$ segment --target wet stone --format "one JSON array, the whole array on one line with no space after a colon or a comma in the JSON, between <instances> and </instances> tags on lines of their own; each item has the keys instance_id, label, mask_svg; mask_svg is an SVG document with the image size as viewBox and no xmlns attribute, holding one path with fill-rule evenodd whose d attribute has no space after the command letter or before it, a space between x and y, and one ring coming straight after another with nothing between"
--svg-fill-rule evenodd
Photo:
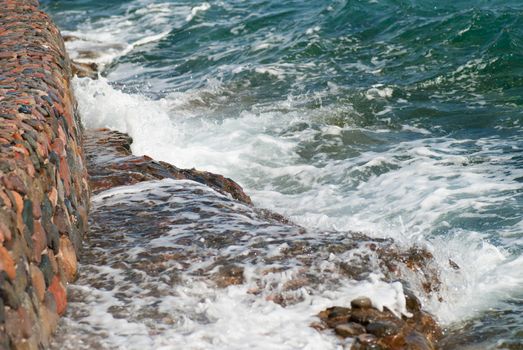
<instances>
[{"instance_id":1,"label":"wet stone","mask_svg":"<svg viewBox=\"0 0 523 350\"><path fill-rule=\"evenodd\" d=\"M81 78L86 77L93 79L98 79L98 72L99 66L95 63L85 63L75 62L73 61L71 66L72 70L72 74L77 76Z\"/></svg>"},{"instance_id":2,"label":"wet stone","mask_svg":"<svg viewBox=\"0 0 523 350\"><path fill-rule=\"evenodd\" d=\"M243 267L238 266L230 264L232 265L220 266L218 273L214 276L214 280L215 280L219 288L224 288L231 285L238 285L243 283L244 281L243 271Z\"/></svg>"},{"instance_id":3,"label":"wet stone","mask_svg":"<svg viewBox=\"0 0 523 350\"><path fill-rule=\"evenodd\" d=\"M31 106L27 105L20 105L18 109L19 112L22 113L26 114L30 114L32 113L32 109Z\"/></svg>"},{"instance_id":4,"label":"wet stone","mask_svg":"<svg viewBox=\"0 0 523 350\"><path fill-rule=\"evenodd\" d=\"M221 193L230 195L238 201L251 205L252 201L239 185L232 180L221 175L192 169L180 169L168 163L156 161L146 156L138 157L131 154L130 147L132 140L128 135L118 132L105 129L86 130L86 137L84 141L84 148L91 178L91 184L94 194L115 186L134 184L138 182L164 178L192 180L206 185Z\"/></svg>"},{"instance_id":5,"label":"wet stone","mask_svg":"<svg viewBox=\"0 0 523 350\"><path fill-rule=\"evenodd\" d=\"M372 306L372 302L370 298L364 297L358 297L360 298L353 299L351 302L351 308L354 309L364 309L371 308Z\"/></svg>"},{"instance_id":6,"label":"wet stone","mask_svg":"<svg viewBox=\"0 0 523 350\"><path fill-rule=\"evenodd\" d=\"M3 299L0 298L0 324L4 323L5 321L5 307Z\"/></svg>"},{"instance_id":7,"label":"wet stone","mask_svg":"<svg viewBox=\"0 0 523 350\"><path fill-rule=\"evenodd\" d=\"M49 223L47 230L46 228L47 238L47 243L49 248L52 249L55 254L58 254L60 246L60 235L57 226L51 223Z\"/></svg>"},{"instance_id":8,"label":"wet stone","mask_svg":"<svg viewBox=\"0 0 523 350\"><path fill-rule=\"evenodd\" d=\"M422 334L416 331L413 331L408 334L405 338L406 343L409 349L416 350L434 350L433 346L432 346Z\"/></svg>"},{"instance_id":9,"label":"wet stone","mask_svg":"<svg viewBox=\"0 0 523 350\"><path fill-rule=\"evenodd\" d=\"M67 296L65 288L61 282L59 276L54 276L51 284L48 289L48 290L53 296L55 300L57 313L61 315L65 312L67 305Z\"/></svg>"},{"instance_id":10,"label":"wet stone","mask_svg":"<svg viewBox=\"0 0 523 350\"><path fill-rule=\"evenodd\" d=\"M357 336L366 332L366 328L361 325L357 323L346 323L335 326L335 330L336 334L342 337L353 337Z\"/></svg>"},{"instance_id":11,"label":"wet stone","mask_svg":"<svg viewBox=\"0 0 523 350\"><path fill-rule=\"evenodd\" d=\"M404 289L404 291L406 302L406 307L409 312L413 313L420 312L421 310L421 303L411 290L407 289Z\"/></svg>"},{"instance_id":12,"label":"wet stone","mask_svg":"<svg viewBox=\"0 0 523 350\"><path fill-rule=\"evenodd\" d=\"M359 323L365 325L378 319L380 315L378 310L372 309L354 309L351 313L350 318L349 318L351 321Z\"/></svg>"},{"instance_id":13,"label":"wet stone","mask_svg":"<svg viewBox=\"0 0 523 350\"><path fill-rule=\"evenodd\" d=\"M22 213L23 221L25 225L28 229L31 234L34 232L34 224L33 219L34 221L33 212L33 204L31 200L27 199L25 201L24 199L23 209Z\"/></svg>"},{"instance_id":14,"label":"wet stone","mask_svg":"<svg viewBox=\"0 0 523 350\"><path fill-rule=\"evenodd\" d=\"M441 337L441 332L439 328L431 317L425 313L419 310L414 312L411 318L404 317L400 319L386 308L382 312L372 307L366 308L355 308L349 309L341 307L332 307L320 312L319 316L323 324L328 328L333 328L338 336L356 338L351 349L353 350L388 349L392 350L401 349L425 349L424 345L433 348L433 344ZM351 320L349 321L341 322L345 319ZM317 327L319 330L323 327Z\"/></svg>"},{"instance_id":15,"label":"wet stone","mask_svg":"<svg viewBox=\"0 0 523 350\"><path fill-rule=\"evenodd\" d=\"M32 284L32 286L34 289L37 297L39 301L43 301L45 295L46 285L42 271L36 266L32 263L30 266L30 272Z\"/></svg>"},{"instance_id":16,"label":"wet stone","mask_svg":"<svg viewBox=\"0 0 523 350\"><path fill-rule=\"evenodd\" d=\"M41 261L39 265L39 269L41 270L44 277L45 283L47 287L51 284L52 279L54 275L53 269L49 256L45 254L41 256Z\"/></svg>"},{"instance_id":17,"label":"wet stone","mask_svg":"<svg viewBox=\"0 0 523 350\"><path fill-rule=\"evenodd\" d=\"M17 293L21 293L25 290L28 285L28 277L27 272L25 269L25 265L22 259L20 259L17 264L16 271L17 278L13 281L13 285Z\"/></svg>"},{"instance_id":18,"label":"wet stone","mask_svg":"<svg viewBox=\"0 0 523 350\"><path fill-rule=\"evenodd\" d=\"M0 246L0 271L4 271L4 273L8 276L10 280L14 280L16 276L16 273L15 262L8 250L2 246Z\"/></svg>"},{"instance_id":19,"label":"wet stone","mask_svg":"<svg viewBox=\"0 0 523 350\"><path fill-rule=\"evenodd\" d=\"M395 323L390 321L378 321L376 322L372 322L370 323L365 327L368 333L372 334L378 337L383 337L392 335L397 334L400 330L402 328Z\"/></svg>"},{"instance_id":20,"label":"wet stone","mask_svg":"<svg viewBox=\"0 0 523 350\"><path fill-rule=\"evenodd\" d=\"M18 295L14 288L6 279L2 279L0 283L0 296L3 300L5 304L6 305L14 309L17 309L20 305L20 300Z\"/></svg>"}]
</instances>

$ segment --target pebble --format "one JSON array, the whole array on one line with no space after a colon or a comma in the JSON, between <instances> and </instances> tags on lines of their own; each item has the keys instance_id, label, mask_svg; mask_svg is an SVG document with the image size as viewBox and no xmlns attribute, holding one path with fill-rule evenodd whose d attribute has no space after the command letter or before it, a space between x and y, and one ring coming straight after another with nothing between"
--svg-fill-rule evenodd
<instances>
[{"instance_id":1,"label":"pebble","mask_svg":"<svg viewBox=\"0 0 523 350\"><path fill-rule=\"evenodd\" d=\"M365 327L368 333L372 334L378 337L384 337L396 334L400 331L400 327L395 323L390 321L375 321L377 322L372 322L370 323Z\"/></svg>"},{"instance_id":2,"label":"pebble","mask_svg":"<svg viewBox=\"0 0 523 350\"><path fill-rule=\"evenodd\" d=\"M356 309L364 309L371 308L372 306L372 302L370 298L366 297L359 297L357 298L352 300L351 303L351 308Z\"/></svg>"},{"instance_id":3,"label":"pebble","mask_svg":"<svg viewBox=\"0 0 523 350\"><path fill-rule=\"evenodd\" d=\"M357 336L366 332L366 331L365 327L357 323L346 323L335 326L335 330L336 334L343 337L353 337Z\"/></svg>"},{"instance_id":4,"label":"pebble","mask_svg":"<svg viewBox=\"0 0 523 350\"><path fill-rule=\"evenodd\" d=\"M443 334L432 317L420 310L413 310L413 316L409 318L398 318L386 307L382 312L368 305L371 300L365 297L361 297L351 301L351 309L337 306L329 308L319 313L319 317L322 323L314 326L320 331L329 328L333 329L338 336L345 338L354 338L351 350L392 349L402 349L421 350L434 349L433 345Z\"/></svg>"},{"instance_id":5,"label":"pebble","mask_svg":"<svg viewBox=\"0 0 523 350\"><path fill-rule=\"evenodd\" d=\"M375 335L364 333L365 334L361 334L356 338L358 342L362 343L363 344L372 344L376 343L378 339Z\"/></svg>"},{"instance_id":6,"label":"pebble","mask_svg":"<svg viewBox=\"0 0 523 350\"><path fill-rule=\"evenodd\" d=\"M65 312L67 304L67 297L66 290L61 281L58 275L54 275L52 282L48 289L52 294L54 298L56 305L57 314L61 315Z\"/></svg>"}]
</instances>

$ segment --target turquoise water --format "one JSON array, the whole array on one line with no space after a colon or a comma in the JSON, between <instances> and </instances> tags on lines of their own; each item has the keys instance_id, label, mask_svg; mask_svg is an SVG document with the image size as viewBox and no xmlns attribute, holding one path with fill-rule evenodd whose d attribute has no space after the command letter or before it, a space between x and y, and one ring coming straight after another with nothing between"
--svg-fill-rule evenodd
<instances>
[{"instance_id":1,"label":"turquoise water","mask_svg":"<svg viewBox=\"0 0 523 350\"><path fill-rule=\"evenodd\" d=\"M145 153L183 167L196 167L222 173L237 180L251 193L257 205L279 211L305 227L365 231L379 237L392 237L401 242L423 242L443 261L451 257L463 269L460 277L441 270L448 287L443 304L426 296L425 306L458 336L450 340L448 348L461 348L460 342L482 348L523 348L523 264L522 255L523 236L523 1L374 0L368 1L182 1L67 1L42 2L64 33L74 37L67 45L73 59L98 62L103 67L100 81L79 80L75 84L86 126L106 126L130 133L135 140L134 153Z\"/></svg>"}]
</instances>

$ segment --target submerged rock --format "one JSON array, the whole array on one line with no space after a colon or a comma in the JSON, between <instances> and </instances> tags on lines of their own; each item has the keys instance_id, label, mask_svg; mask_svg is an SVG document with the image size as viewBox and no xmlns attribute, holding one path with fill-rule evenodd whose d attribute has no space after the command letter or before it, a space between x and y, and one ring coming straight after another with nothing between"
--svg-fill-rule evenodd
<instances>
[{"instance_id":1,"label":"submerged rock","mask_svg":"<svg viewBox=\"0 0 523 350\"><path fill-rule=\"evenodd\" d=\"M408 308L413 317L398 317L385 307L382 312L369 305L370 299L366 298L357 298L350 303L352 308L340 307L332 307L323 311L318 315L326 329L332 328L339 337L346 338L353 338L352 350L368 350L372 349L395 350L407 349L416 350L433 350L442 335L442 331L430 315L416 308ZM319 327L314 326L317 330Z\"/></svg>"},{"instance_id":2,"label":"submerged rock","mask_svg":"<svg viewBox=\"0 0 523 350\"><path fill-rule=\"evenodd\" d=\"M250 205L252 202L250 198L236 182L224 176L194 169L180 169L168 163L154 160L147 156L133 156L131 150L132 138L123 133L106 129L98 129L85 131L84 147L90 178L91 188L94 194L116 186L129 185L144 181L168 178L183 180L192 180L206 185L223 194L227 194L239 201Z\"/></svg>"},{"instance_id":3,"label":"submerged rock","mask_svg":"<svg viewBox=\"0 0 523 350\"><path fill-rule=\"evenodd\" d=\"M77 76L81 78L87 77L91 79L98 79L98 74L99 68L97 64L95 63L84 63L73 61L71 61L71 66L72 74L73 76Z\"/></svg>"},{"instance_id":4,"label":"submerged rock","mask_svg":"<svg viewBox=\"0 0 523 350\"><path fill-rule=\"evenodd\" d=\"M213 303L208 288L222 296L230 291L247 304L255 300L262 303L273 303L284 309L327 291L336 291L349 281L355 285L369 279L379 271L382 285L389 282L417 280L438 284L437 270L432 268L432 254L421 247L399 247L391 239L373 239L357 232L318 232L295 225L280 215L254 208L250 199L236 183L220 175L195 170L180 169L167 163L130 154L132 139L126 134L105 129L87 131L84 144L93 193L89 247L83 256L84 269L78 281L80 286L73 295L71 316L79 328L87 322L97 322L98 318L89 318L91 311L98 304L96 297L110 292L114 301L106 308L109 318L125 318L127 322L145 327L151 337L171 332L171 337L182 337L181 330L175 328L183 318L206 326L216 318L215 314L195 313L180 306L169 308L162 306L162 301L176 299L180 293ZM338 337L352 337L354 349L432 349L439 330L431 316L421 311L421 304L413 294L407 293L406 305L413 318L400 318L387 309L380 311L374 308L371 299L363 297L355 299L346 307L331 307L320 314L321 323L313 326L321 332L331 328ZM82 340L94 347L105 339L103 325L90 324L90 334L81 329L64 330L59 337L62 342L75 341L67 333L82 334ZM147 297L148 303L138 302Z\"/></svg>"}]
</instances>

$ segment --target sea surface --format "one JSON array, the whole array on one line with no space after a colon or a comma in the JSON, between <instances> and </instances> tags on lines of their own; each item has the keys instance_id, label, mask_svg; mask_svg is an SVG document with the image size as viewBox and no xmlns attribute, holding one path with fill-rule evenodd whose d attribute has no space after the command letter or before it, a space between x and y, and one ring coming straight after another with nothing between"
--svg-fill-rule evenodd
<instances>
[{"instance_id":1,"label":"sea surface","mask_svg":"<svg viewBox=\"0 0 523 350\"><path fill-rule=\"evenodd\" d=\"M75 78L74 87L85 127L106 127L131 134L134 140L132 151L180 166L218 172L239 182L257 205L278 212L312 232L362 232L373 238L391 238L401 246L420 245L431 251L437 262L444 287L438 299L418 293L426 310L433 314L452 337L448 349L523 349L523 0L317 0L313 1L241 0L214 1L142 0L45 0L41 2L68 38L66 45L73 60L98 63L102 69L100 79ZM398 285L383 282L378 271L367 280L350 283L333 291L326 287L298 303L285 308L247 293L248 286L232 286L219 290L182 273L186 283L172 296L162 299L162 313L196 311L197 316L174 320L171 326L157 329L135 318L115 315L104 309L119 296L108 287L101 292L80 279L72 292L84 295L83 302L73 303L73 310L87 309L67 318L61 326L101 337L98 347L127 349L166 348L203 349L340 349L344 346L333 335L323 335L308 327L315 313L355 291L366 290L374 302L403 313L397 301ZM94 197L95 208L139 201L145 190L170 200L165 182L151 182ZM56 348L82 349L80 338L69 338ZM197 185L181 181L182 193ZM103 271L104 275L118 280L116 271ZM459 271L448 267L449 258L459 266ZM171 235L176 236L188 227L172 229Z\"/></svg>"}]
</instances>

